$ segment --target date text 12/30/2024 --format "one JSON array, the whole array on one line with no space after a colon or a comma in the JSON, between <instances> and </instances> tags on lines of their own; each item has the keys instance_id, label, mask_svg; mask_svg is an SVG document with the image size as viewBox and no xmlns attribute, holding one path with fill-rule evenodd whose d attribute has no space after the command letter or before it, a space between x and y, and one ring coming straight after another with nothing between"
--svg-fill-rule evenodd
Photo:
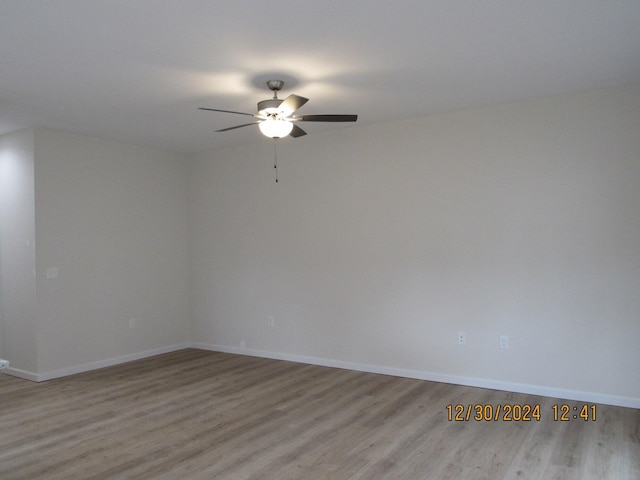
<instances>
[{"instance_id":1,"label":"date text 12/30/2024","mask_svg":"<svg viewBox=\"0 0 640 480\"><path fill-rule=\"evenodd\" d=\"M544 414L539 404L466 404L448 404L446 408L448 421L540 421ZM574 406L566 404L553 404L549 412L554 420L564 422L579 420L588 421L596 421L597 417L596 405L585 404Z\"/></svg>"}]
</instances>

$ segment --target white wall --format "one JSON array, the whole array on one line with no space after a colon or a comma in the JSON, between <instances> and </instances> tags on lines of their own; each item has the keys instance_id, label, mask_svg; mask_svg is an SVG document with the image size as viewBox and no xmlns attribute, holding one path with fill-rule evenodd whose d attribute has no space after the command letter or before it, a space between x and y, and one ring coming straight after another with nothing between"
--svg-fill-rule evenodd
<instances>
[{"instance_id":1,"label":"white wall","mask_svg":"<svg viewBox=\"0 0 640 480\"><path fill-rule=\"evenodd\" d=\"M173 345L189 344L187 252L187 170L183 159L173 154L53 130L37 129L35 137L35 179L37 250L36 255L39 331L39 372L48 372ZM46 273L51 266L58 269L58 279L47 278ZM130 319L135 319L135 329L129 329Z\"/></svg>"},{"instance_id":2,"label":"white wall","mask_svg":"<svg viewBox=\"0 0 640 480\"><path fill-rule=\"evenodd\" d=\"M188 163L172 154L42 128L0 137L0 350L14 368L46 378L193 342L198 346L513 389L640 406L640 294L640 135L640 86L552 98L374 126L350 126L319 134L285 140L279 146L280 183L274 184L270 141L197 156ZM510 349L498 349L498 336L510 335ZM457 331L467 332L467 346L456 345ZM58 267L58 279L45 278L49 267ZM137 320L137 329L129 329L129 319Z\"/></svg>"},{"instance_id":3,"label":"white wall","mask_svg":"<svg viewBox=\"0 0 640 480\"><path fill-rule=\"evenodd\" d=\"M183 158L169 153L46 129L38 129L0 136L0 221L3 354L11 361L12 373L32 379L44 379L97 367L151 353L183 347L189 345L189 326L187 242L188 219L187 168ZM46 275L51 268L57 268L57 278ZM129 328L132 318L136 328Z\"/></svg>"},{"instance_id":4,"label":"white wall","mask_svg":"<svg viewBox=\"0 0 640 480\"><path fill-rule=\"evenodd\" d=\"M640 214L640 90L639 86L563 96L368 127L357 126L314 135L311 123L305 138L283 140L279 148L280 183L274 184L270 142L200 155L192 162L190 251L192 340L203 347L415 373L419 376L548 393L561 392L618 403L640 405ZM510 349L499 349L498 337L509 334ZM457 331L467 332L467 346L456 345ZM273 316L275 327L267 327L268 316Z\"/></svg>"},{"instance_id":5,"label":"white wall","mask_svg":"<svg viewBox=\"0 0 640 480\"><path fill-rule=\"evenodd\" d=\"M13 367L33 371L37 368L37 340L35 268L34 168L33 139L33 132L27 130L0 136L0 358L9 359Z\"/></svg>"}]
</instances>

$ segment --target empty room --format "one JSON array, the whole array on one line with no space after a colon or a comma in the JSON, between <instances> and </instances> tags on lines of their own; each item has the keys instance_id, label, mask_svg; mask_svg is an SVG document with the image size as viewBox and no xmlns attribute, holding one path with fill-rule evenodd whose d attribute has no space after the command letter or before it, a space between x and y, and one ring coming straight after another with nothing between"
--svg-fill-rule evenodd
<instances>
[{"instance_id":1,"label":"empty room","mask_svg":"<svg viewBox=\"0 0 640 480\"><path fill-rule=\"evenodd\" d=\"M126 0L0 0L0 479L306 480L591 479L638 480L640 471L640 2L634 0L456 1Z\"/></svg>"}]
</instances>

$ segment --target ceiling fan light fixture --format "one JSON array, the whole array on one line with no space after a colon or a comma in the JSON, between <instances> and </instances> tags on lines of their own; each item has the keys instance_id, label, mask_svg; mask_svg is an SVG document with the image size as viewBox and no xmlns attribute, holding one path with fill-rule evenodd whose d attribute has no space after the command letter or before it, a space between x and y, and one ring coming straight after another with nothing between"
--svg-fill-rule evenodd
<instances>
[{"instance_id":1,"label":"ceiling fan light fixture","mask_svg":"<svg viewBox=\"0 0 640 480\"><path fill-rule=\"evenodd\" d=\"M278 118L270 117L258 124L258 126L262 134L270 138L281 138L285 137L290 134L293 128L293 123L290 121Z\"/></svg>"}]
</instances>

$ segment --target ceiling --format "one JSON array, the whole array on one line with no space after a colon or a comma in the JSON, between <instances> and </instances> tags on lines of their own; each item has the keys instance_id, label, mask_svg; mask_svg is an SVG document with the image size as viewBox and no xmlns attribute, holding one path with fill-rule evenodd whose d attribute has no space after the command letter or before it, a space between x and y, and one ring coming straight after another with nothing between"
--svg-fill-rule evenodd
<instances>
[{"instance_id":1,"label":"ceiling","mask_svg":"<svg viewBox=\"0 0 640 480\"><path fill-rule=\"evenodd\" d=\"M256 126L214 134L214 130L247 122L244 116L198 111L201 106L254 113L258 101L271 97L264 83L272 77L287 81L280 98L292 92L311 99L299 112L307 114L336 113L359 114L357 126L640 81L640 0L324 0L320 1L290 0L0 0L0 134L27 127L51 127L184 153L231 146L263 140ZM311 135L328 129L354 128L354 124L306 123L305 130ZM307 137L283 141L304 142Z\"/></svg>"}]
</instances>

